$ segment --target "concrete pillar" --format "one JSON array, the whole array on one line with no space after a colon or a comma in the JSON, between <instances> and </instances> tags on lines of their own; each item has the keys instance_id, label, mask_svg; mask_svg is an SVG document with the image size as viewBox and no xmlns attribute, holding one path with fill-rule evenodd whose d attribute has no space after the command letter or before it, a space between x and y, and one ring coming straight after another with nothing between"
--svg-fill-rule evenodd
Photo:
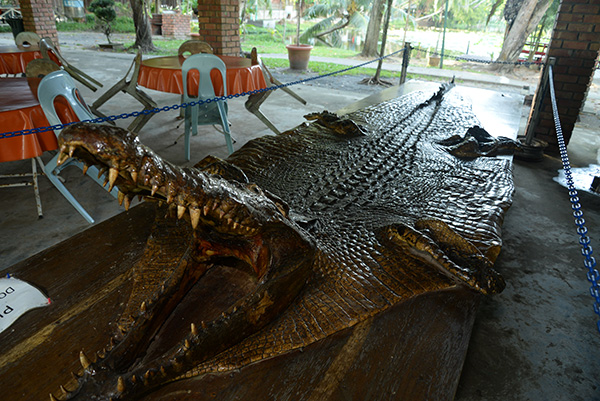
<instances>
[{"instance_id":1,"label":"concrete pillar","mask_svg":"<svg viewBox=\"0 0 600 401\"><path fill-rule=\"evenodd\" d=\"M239 0L200 0L198 4L199 39L209 43L214 50L215 54L231 56L240 56L239 19Z\"/></svg>"},{"instance_id":2,"label":"concrete pillar","mask_svg":"<svg viewBox=\"0 0 600 401\"><path fill-rule=\"evenodd\" d=\"M53 4L53 0L20 0L20 5L23 18L24 26L25 31L36 32L41 38L46 37L50 38L57 48L58 46L58 36L54 17Z\"/></svg>"},{"instance_id":3,"label":"concrete pillar","mask_svg":"<svg viewBox=\"0 0 600 401\"><path fill-rule=\"evenodd\" d=\"M593 76L600 46L600 0L562 0L559 9L547 56L556 58L556 64L553 68L555 89L559 114L565 142L568 143L578 116L584 104ZM534 137L540 140L547 141L549 145L546 151L554 154L558 153L558 149L549 93L536 93L535 97L544 96L537 119L533 118L534 110L529 114L528 129L533 129ZM538 90L542 85L538 85Z\"/></svg>"}]
</instances>

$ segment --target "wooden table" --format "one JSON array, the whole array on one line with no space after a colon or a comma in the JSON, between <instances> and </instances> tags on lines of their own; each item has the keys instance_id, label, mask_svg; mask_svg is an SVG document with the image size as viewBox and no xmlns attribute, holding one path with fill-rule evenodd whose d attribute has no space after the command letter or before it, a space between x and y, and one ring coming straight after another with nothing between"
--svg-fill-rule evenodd
<instances>
[{"instance_id":1,"label":"wooden table","mask_svg":"<svg viewBox=\"0 0 600 401\"><path fill-rule=\"evenodd\" d=\"M37 99L37 90L40 80L39 78L0 78L0 101L0 133L11 132L48 126L49 124ZM58 146L54 132L50 130L43 133L24 135L0 139L0 162L28 159L39 156L45 151L55 150ZM59 115L69 121L75 121L72 113L66 104L58 108Z\"/></svg>"},{"instance_id":2,"label":"wooden table","mask_svg":"<svg viewBox=\"0 0 600 401\"><path fill-rule=\"evenodd\" d=\"M182 74L181 69L184 58L179 56L167 56L147 59L142 61L138 80L138 84L147 88L170 93L183 94ZM267 87L260 65L252 65L250 59L230 56L218 56L226 65L227 95L237 94ZM192 95L197 95L198 89L198 72L194 70L189 73L188 92ZM216 95L223 96L222 82L218 72L214 69L211 76Z\"/></svg>"}]
</instances>

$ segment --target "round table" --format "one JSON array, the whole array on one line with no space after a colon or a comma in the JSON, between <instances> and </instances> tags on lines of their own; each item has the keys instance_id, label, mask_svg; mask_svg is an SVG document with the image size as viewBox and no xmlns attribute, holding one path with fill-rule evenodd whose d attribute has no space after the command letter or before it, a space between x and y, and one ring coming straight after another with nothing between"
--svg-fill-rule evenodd
<instances>
[{"instance_id":1,"label":"round table","mask_svg":"<svg viewBox=\"0 0 600 401\"><path fill-rule=\"evenodd\" d=\"M41 53L36 50L29 50L26 48L20 48L16 46L0 46L0 74L10 74L12 75L24 73L27 64L34 59L42 58Z\"/></svg>"},{"instance_id":2,"label":"round table","mask_svg":"<svg viewBox=\"0 0 600 401\"><path fill-rule=\"evenodd\" d=\"M40 80L39 78L0 78L0 92L11 96L0 96L0 132L4 133L49 126L48 122L39 103L37 96L37 90ZM21 135L0 139L0 162L28 159L34 157L39 156L45 151L57 149L58 143L54 132L50 130L36 134ZM67 104L57 100L57 111L62 122L78 121Z\"/></svg>"},{"instance_id":3,"label":"round table","mask_svg":"<svg viewBox=\"0 0 600 401\"><path fill-rule=\"evenodd\" d=\"M186 58L179 56L168 56L147 59L142 61L137 84L147 88L170 93L183 94L181 65ZM250 59L230 56L218 56L226 65L227 95L237 94L267 87L260 65L252 65ZM188 91L189 95L197 95L198 89L198 72L193 70L189 72ZM216 96L223 96L222 82L218 70L214 70L210 73Z\"/></svg>"}]
</instances>

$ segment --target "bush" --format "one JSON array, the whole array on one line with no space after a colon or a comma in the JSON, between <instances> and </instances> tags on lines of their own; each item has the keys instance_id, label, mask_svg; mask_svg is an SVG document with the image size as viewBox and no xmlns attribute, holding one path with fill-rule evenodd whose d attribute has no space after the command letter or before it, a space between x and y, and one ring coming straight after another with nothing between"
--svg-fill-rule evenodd
<instances>
[{"instance_id":1,"label":"bush","mask_svg":"<svg viewBox=\"0 0 600 401\"><path fill-rule=\"evenodd\" d=\"M106 36L109 43L111 43L110 36L112 29L112 24L116 17L115 4L114 0L94 0L89 7L89 11L93 12L98 20L99 20L102 26L103 31Z\"/></svg>"}]
</instances>

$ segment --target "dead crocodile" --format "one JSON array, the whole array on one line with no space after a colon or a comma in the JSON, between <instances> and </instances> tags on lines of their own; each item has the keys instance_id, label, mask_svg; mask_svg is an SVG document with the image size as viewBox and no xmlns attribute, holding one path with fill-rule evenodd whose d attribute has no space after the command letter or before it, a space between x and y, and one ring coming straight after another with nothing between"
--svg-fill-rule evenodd
<instances>
[{"instance_id":1,"label":"dead crocodile","mask_svg":"<svg viewBox=\"0 0 600 401\"><path fill-rule=\"evenodd\" d=\"M513 188L509 161L485 157L460 159L448 153L441 140L463 134L478 123L468 104L444 87L432 97L420 91L337 119L329 113L309 116L314 121L275 137L270 136L251 141L224 161L209 156L192 168L181 168L161 159L130 133L115 127L81 124L66 128L59 139L63 160L71 156L107 170L110 186L117 185L126 208L135 194L161 202L144 254L132 269L133 289L118 326L106 349L91 358L81 353L82 370L62 387L58 399L99 400L137 400L171 382L216 372L227 372L304 347L380 313L395 304L427 292L462 286L484 294L499 293L505 283L492 266L501 248L499 233L503 212L509 207ZM233 299L222 305L205 305L200 298L181 312L181 301L211 274L222 273L253 278L248 289L216 288ZM189 329L177 333L169 324L169 316L177 312Z\"/></svg>"}]
</instances>

